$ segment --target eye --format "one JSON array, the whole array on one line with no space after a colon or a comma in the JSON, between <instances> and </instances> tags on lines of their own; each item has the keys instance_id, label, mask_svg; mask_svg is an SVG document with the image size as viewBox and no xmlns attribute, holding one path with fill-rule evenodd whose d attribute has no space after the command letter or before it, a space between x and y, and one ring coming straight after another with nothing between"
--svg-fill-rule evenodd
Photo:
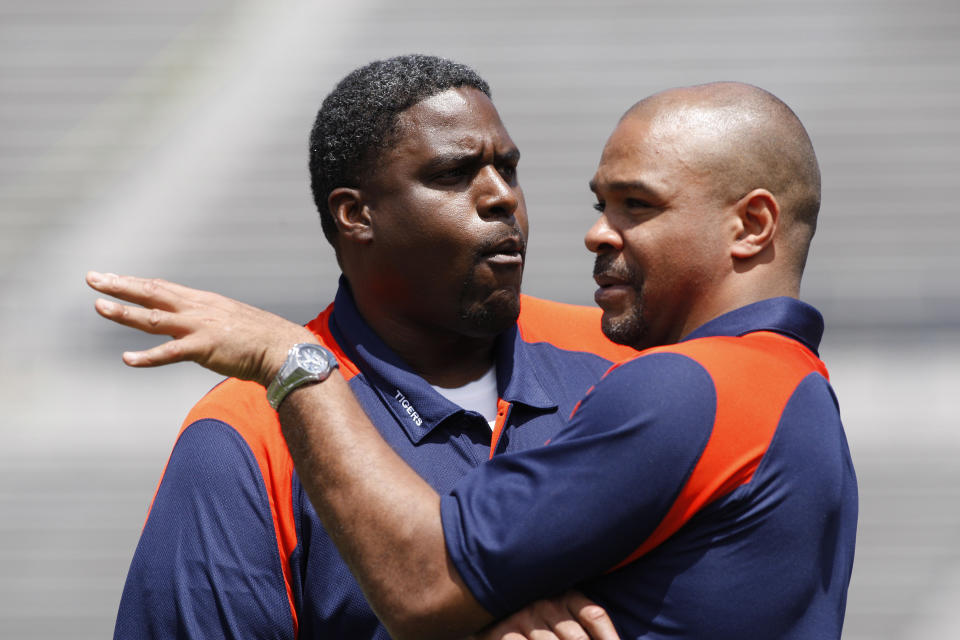
<instances>
[{"instance_id":1,"label":"eye","mask_svg":"<svg viewBox=\"0 0 960 640\"><path fill-rule=\"evenodd\" d=\"M516 177L517 173L517 165L501 165L498 170L501 176L506 180L511 181Z\"/></svg>"},{"instance_id":2,"label":"eye","mask_svg":"<svg viewBox=\"0 0 960 640\"><path fill-rule=\"evenodd\" d=\"M605 203L601 201L597 201L599 202L593 204L593 208L597 211L602 213L605 209Z\"/></svg>"},{"instance_id":3,"label":"eye","mask_svg":"<svg viewBox=\"0 0 960 640\"><path fill-rule=\"evenodd\" d=\"M447 169L438 173L433 176L433 181L439 184L448 185L456 184L463 180L469 173L469 168L464 166L458 166Z\"/></svg>"},{"instance_id":4,"label":"eye","mask_svg":"<svg viewBox=\"0 0 960 640\"><path fill-rule=\"evenodd\" d=\"M626 207L631 208L649 208L653 206L650 203L641 199L633 198L626 198L625 203Z\"/></svg>"}]
</instances>

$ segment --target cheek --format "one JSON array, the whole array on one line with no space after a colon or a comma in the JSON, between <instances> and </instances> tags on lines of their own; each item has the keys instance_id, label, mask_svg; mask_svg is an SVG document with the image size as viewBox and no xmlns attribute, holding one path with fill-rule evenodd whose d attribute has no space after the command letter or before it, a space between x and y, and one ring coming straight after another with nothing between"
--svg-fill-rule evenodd
<instances>
[{"instance_id":1,"label":"cheek","mask_svg":"<svg viewBox=\"0 0 960 640\"><path fill-rule=\"evenodd\" d=\"M623 253L628 261L644 272L649 269L657 269L664 257L669 255L674 249L670 247L671 243L660 234L654 233L651 228L642 225L638 225L620 233L623 240Z\"/></svg>"},{"instance_id":2,"label":"cheek","mask_svg":"<svg viewBox=\"0 0 960 640\"><path fill-rule=\"evenodd\" d=\"M632 279L641 281L646 295L660 295L656 292L686 288L684 283L694 277L692 273L697 265L700 248L691 244L690 239L676 233L658 233L653 229L643 229L638 227L625 237L626 243L625 252L628 266L633 272Z\"/></svg>"},{"instance_id":3,"label":"cheek","mask_svg":"<svg viewBox=\"0 0 960 640\"><path fill-rule=\"evenodd\" d=\"M675 237L659 246L661 258L659 278L663 284L663 288L686 297L695 297L697 293L708 287L722 275L723 267L715 238L708 236L702 228L699 233Z\"/></svg>"},{"instance_id":4,"label":"cheek","mask_svg":"<svg viewBox=\"0 0 960 640\"><path fill-rule=\"evenodd\" d=\"M423 243L426 249L432 251L437 257L442 256L446 260L458 263L468 261L473 261L476 250L475 238L476 233L472 226L470 221L458 220L454 218L436 220L435 224L423 232Z\"/></svg>"},{"instance_id":5,"label":"cheek","mask_svg":"<svg viewBox=\"0 0 960 640\"><path fill-rule=\"evenodd\" d=\"M422 194L413 194L399 202L389 211L382 212L378 232L381 240L399 252L410 252L411 256L419 260L428 260L437 254L451 255L459 251L461 246L466 244L464 238L468 233L468 221L459 215L455 199L428 190Z\"/></svg>"}]
</instances>

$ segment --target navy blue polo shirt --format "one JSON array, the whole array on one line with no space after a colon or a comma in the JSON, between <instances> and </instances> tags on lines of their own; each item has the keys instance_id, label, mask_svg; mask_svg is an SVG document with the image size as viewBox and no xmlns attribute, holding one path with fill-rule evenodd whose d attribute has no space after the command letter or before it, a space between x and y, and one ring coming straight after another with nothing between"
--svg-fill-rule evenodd
<instances>
[{"instance_id":1,"label":"navy blue polo shirt","mask_svg":"<svg viewBox=\"0 0 960 640\"><path fill-rule=\"evenodd\" d=\"M498 618L528 602L576 585L608 610L623 638L785 638L822 639L840 637L853 559L857 514L856 480L835 397L816 351L824 326L817 310L793 298L776 298L749 305L708 322L675 345L647 350L633 360L614 366L583 400L570 423L546 447L499 456L461 480L440 502L447 547L457 569L479 602Z\"/></svg>"},{"instance_id":2,"label":"navy blue polo shirt","mask_svg":"<svg viewBox=\"0 0 960 640\"><path fill-rule=\"evenodd\" d=\"M175 637L208 638L388 638L387 633L367 605L359 588L321 524L293 468L275 413L267 404L263 387L231 378L214 388L188 415L163 475L125 583L115 633L116 638ZM385 345L360 316L347 285L342 281L334 303L307 326L336 353L342 372L363 407L389 444L442 495L450 491L459 479L493 455L542 445L564 426L579 399L613 362L632 353L605 340L600 331L599 310L558 304L523 296L519 321L496 340L498 415L494 430L480 414L464 410L440 395Z\"/></svg>"}]
</instances>

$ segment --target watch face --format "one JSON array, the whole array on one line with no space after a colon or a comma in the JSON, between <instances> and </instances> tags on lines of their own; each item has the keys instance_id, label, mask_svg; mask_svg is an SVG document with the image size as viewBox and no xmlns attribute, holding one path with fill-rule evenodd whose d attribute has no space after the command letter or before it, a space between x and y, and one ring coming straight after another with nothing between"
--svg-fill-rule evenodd
<instances>
[{"instance_id":1,"label":"watch face","mask_svg":"<svg viewBox=\"0 0 960 640\"><path fill-rule=\"evenodd\" d=\"M321 373L327 370L329 366L328 359L324 351L321 347L304 346L299 349L297 355L297 361L299 366L308 371L314 373Z\"/></svg>"}]
</instances>

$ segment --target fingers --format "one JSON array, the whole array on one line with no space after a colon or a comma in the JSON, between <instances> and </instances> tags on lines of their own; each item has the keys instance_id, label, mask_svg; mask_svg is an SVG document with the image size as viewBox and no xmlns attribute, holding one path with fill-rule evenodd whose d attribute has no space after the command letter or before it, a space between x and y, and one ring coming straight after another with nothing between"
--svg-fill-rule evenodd
<instances>
[{"instance_id":1,"label":"fingers","mask_svg":"<svg viewBox=\"0 0 960 640\"><path fill-rule=\"evenodd\" d=\"M190 334L184 328L182 319L175 314L157 309L147 309L119 304L108 300L98 299L95 303L95 309L103 317L123 325L152 334L169 335L175 339L143 351L134 352L130 351L123 353L122 358L127 365L135 367L150 367L193 359L189 340L183 336Z\"/></svg>"},{"instance_id":2,"label":"fingers","mask_svg":"<svg viewBox=\"0 0 960 640\"><path fill-rule=\"evenodd\" d=\"M560 640L560 638L550 630L542 626L532 627L527 624L522 625L511 617L504 621L471 637L470 640Z\"/></svg>"},{"instance_id":3,"label":"fingers","mask_svg":"<svg viewBox=\"0 0 960 640\"><path fill-rule=\"evenodd\" d=\"M540 603L530 605L471 637L471 640L557 640L556 636L544 627L534 610Z\"/></svg>"},{"instance_id":4,"label":"fingers","mask_svg":"<svg viewBox=\"0 0 960 640\"><path fill-rule=\"evenodd\" d=\"M133 367L154 367L192 359L189 349L185 345L185 340L172 340L144 351L134 352L124 352L121 357L126 365Z\"/></svg>"},{"instance_id":5,"label":"fingers","mask_svg":"<svg viewBox=\"0 0 960 640\"><path fill-rule=\"evenodd\" d=\"M619 640L619 636L611 620L605 610L578 592L571 591L559 596L534 602L475 637L482 640Z\"/></svg>"},{"instance_id":6,"label":"fingers","mask_svg":"<svg viewBox=\"0 0 960 640\"><path fill-rule=\"evenodd\" d=\"M98 314L109 320L150 334L170 336L174 339L147 350L123 353L123 359L126 364L137 367L149 367L190 360L218 373L268 385L282 364L291 345L315 340L313 334L307 329L273 314L215 293L197 290L163 280L91 272L86 275L87 284L97 291L112 296L130 304L104 299L97 299L94 306Z\"/></svg>"},{"instance_id":7,"label":"fingers","mask_svg":"<svg viewBox=\"0 0 960 640\"><path fill-rule=\"evenodd\" d=\"M167 335L174 337L180 337L184 331L183 320L175 314L159 309L150 309L125 305L104 299L97 299L94 304L96 310L101 316L114 322L152 334Z\"/></svg>"},{"instance_id":8,"label":"fingers","mask_svg":"<svg viewBox=\"0 0 960 640\"><path fill-rule=\"evenodd\" d=\"M568 611L572 613L578 623L589 635L592 640L619 640L619 636L607 612L601 607L577 591L570 591L563 595L562 598Z\"/></svg>"},{"instance_id":9,"label":"fingers","mask_svg":"<svg viewBox=\"0 0 960 640\"><path fill-rule=\"evenodd\" d=\"M145 306L167 310L175 310L184 302L191 299L202 292L160 279L149 279L130 276L120 276L112 273L102 274L91 270L86 276L86 281L90 287L100 292L126 301Z\"/></svg>"},{"instance_id":10,"label":"fingers","mask_svg":"<svg viewBox=\"0 0 960 640\"><path fill-rule=\"evenodd\" d=\"M590 640L591 637L588 632L579 622L572 611L566 605L566 595L541 601L535 604L535 612L542 626L550 630L551 636L542 636L548 639L557 638L557 640ZM530 635L531 639L539 640L540 636Z\"/></svg>"},{"instance_id":11,"label":"fingers","mask_svg":"<svg viewBox=\"0 0 960 640\"><path fill-rule=\"evenodd\" d=\"M620 640L610 618L603 609L578 592L572 591L559 596L534 602L476 636L477 640Z\"/></svg>"},{"instance_id":12,"label":"fingers","mask_svg":"<svg viewBox=\"0 0 960 640\"><path fill-rule=\"evenodd\" d=\"M500 631L500 624L498 626L470 637L469 640L530 640L530 636L514 631ZM542 640L556 640L554 636L549 638L544 637Z\"/></svg>"}]
</instances>

